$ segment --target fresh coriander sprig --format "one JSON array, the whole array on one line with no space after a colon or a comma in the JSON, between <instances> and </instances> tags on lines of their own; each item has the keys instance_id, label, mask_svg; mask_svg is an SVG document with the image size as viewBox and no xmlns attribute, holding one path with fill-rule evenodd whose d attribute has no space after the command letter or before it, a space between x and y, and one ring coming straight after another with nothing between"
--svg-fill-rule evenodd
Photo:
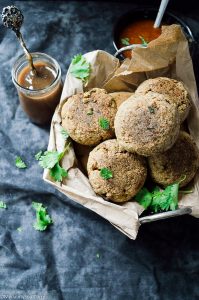
<instances>
[{"instance_id":1,"label":"fresh coriander sprig","mask_svg":"<svg viewBox=\"0 0 199 300\"><path fill-rule=\"evenodd\" d=\"M43 155L40 156L39 161L39 165L45 169L52 169L55 165L57 163L60 161L60 154L62 154L57 151L45 151Z\"/></svg>"},{"instance_id":2,"label":"fresh coriander sprig","mask_svg":"<svg viewBox=\"0 0 199 300\"><path fill-rule=\"evenodd\" d=\"M104 179L107 180L113 178L113 173L110 169L103 167L105 168L101 168L100 172L100 176Z\"/></svg>"},{"instance_id":3,"label":"fresh coriander sprig","mask_svg":"<svg viewBox=\"0 0 199 300\"><path fill-rule=\"evenodd\" d=\"M165 188L165 190L156 192L153 193L152 201L150 206L152 211L153 211L156 213L160 211L164 211L173 210L177 209L178 205L178 193L179 185L178 183L176 184L170 185Z\"/></svg>"},{"instance_id":4,"label":"fresh coriander sprig","mask_svg":"<svg viewBox=\"0 0 199 300\"><path fill-rule=\"evenodd\" d=\"M174 184L167 186L164 190L160 190L160 188L156 186L153 191L149 192L147 188L145 187L141 189L135 197L135 200L146 209L150 209L151 211L156 213L158 212L172 210L176 210L178 206L178 197L179 183L174 183Z\"/></svg>"},{"instance_id":5,"label":"fresh coriander sprig","mask_svg":"<svg viewBox=\"0 0 199 300\"><path fill-rule=\"evenodd\" d=\"M32 202L33 209L34 208L36 211L36 221L33 226L36 230L40 231L44 231L49 225L53 223L53 222L51 218L48 214L47 212L47 208L43 206L43 204L42 203Z\"/></svg>"},{"instance_id":6,"label":"fresh coriander sprig","mask_svg":"<svg viewBox=\"0 0 199 300\"><path fill-rule=\"evenodd\" d=\"M80 79L84 82L87 81L90 75L91 69L90 63L86 61L86 59L80 54L77 55L76 54L72 60L70 68L70 73L76 78Z\"/></svg>"},{"instance_id":7,"label":"fresh coriander sprig","mask_svg":"<svg viewBox=\"0 0 199 300\"><path fill-rule=\"evenodd\" d=\"M63 168L58 164L60 163L56 163L54 167L50 170L50 176L56 181L60 182L64 179L62 178L68 177L68 171Z\"/></svg>"},{"instance_id":8,"label":"fresh coriander sprig","mask_svg":"<svg viewBox=\"0 0 199 300\"><path fill-rule=\"evenodd\" d=\"M68 150L69 150L70 144L71 143L68 143L63 152L53 151L45 151L43 155L39 158L39 165L45 169L50 169L50 175L55 181L59 181L59 182L63 180L63 178L68 177L68 171L63 168L60 166L60 162L63 157Z\"/></svg>"},{"instance_id":9,"label":"fresh coriander sprig","mask_svg":"<svg viewBox=\"0 0 199 300\"><path fill-rule=\"evenodd\" d=\"M17 168L22 169L23 169L27 168L26 163L25 165L25 161L24 163L20 156L17 156L15 160L15 164Z\"/></svg>"}]
</instances>

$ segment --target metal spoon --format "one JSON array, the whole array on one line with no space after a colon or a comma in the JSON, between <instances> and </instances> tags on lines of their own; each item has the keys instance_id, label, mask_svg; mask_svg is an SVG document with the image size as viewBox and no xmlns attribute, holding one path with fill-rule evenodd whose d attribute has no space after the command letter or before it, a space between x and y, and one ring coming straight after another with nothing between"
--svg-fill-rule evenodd
<instances>
[{"instance_id":1,"label":"metal spoon","mask_svg":"<svg viewBox=\"0 0 199 300\"><path fill-rule=\"evenodd\" d=\"M12 5L10 6L4 7L2 11L2 21L4 26L13 30L17 37L24 51L30 66L33 75L36 75L36 70L33 64L33 60L31 55L28 49L27 48L20 31L21 27L23 23L24 17L21 11L16 7Z\"/></svg>"}]
</instances>

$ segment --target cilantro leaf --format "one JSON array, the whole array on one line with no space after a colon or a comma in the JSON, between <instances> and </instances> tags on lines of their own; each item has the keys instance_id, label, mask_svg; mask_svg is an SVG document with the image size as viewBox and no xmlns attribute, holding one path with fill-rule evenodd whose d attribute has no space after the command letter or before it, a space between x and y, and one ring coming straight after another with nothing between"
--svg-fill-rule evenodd
<instances>
[{"instance_id":1,"label":"cilantro leaf","mask_svg":"<svg viewBox=\"0 0 199 300\"><path fill-rule=\"evenodd\" d=\"M42 155L42 150L40 150L36 155L35 153L35 158L38 162L39 160Z\"/></svg>"},{"instance_id":2,"label":"cilantro leaf","mask_svg":"<svg viewBox=\"0 0 199 300\"><path fill-rule=\"evenodd\" d=\"M177 209L178 203L178 193L179 185L180 184L176 183L166 187L165 190L161 191L154 192L152 201L151 206L152 211L156 212L160 211L164 211L173 210Z\"/></svg>"},{"instance_id":3,"label":"cilantro leaf","mask_svg":"<svg viewBox=\"0 0 199 300\"><path fill-rule=\"evenodd\" d=\"M0 208L6 209L7 207L6 203L2 201L0 201Z\"/></svg>"},{"instance_id":4,"label":"cilantro leaf","mask_svg":"<svg viewBox=\"0 0 199 300\"><path fill-rule=\"evenodd\" d=\"M100 171L100 175L103 179L107 180L111 178L113 178L113 174L111 170L107 168L102 168Z\"/></svg>"},{"instance_id":5,"label":"cilantro leaf","mask_svg":"<svg viewBox=\"0 0 199 300\"><path fill-rule=\"evenodd\" d=\"M33 207L36 211L36 221L33 226L36 230L43 231L47 228L47 226L53 223L53 222L50 216L48 215L47 210L43 205L42 203L32 202L32 205Z\"/></svg>"},{"instance_id":6,"label":"cilantro leaf","mask_svg":"<svg viewBox=\"0 0 199 300\"><path fill-rule=\"evenodd\" d=\"M100 258L100 254L98 252L96 255L97 258Z\"/></svg>"},{"instance_id":7,"label":"cilantro leaf","mask_svg":"<svg viewBox=\"0 0 199 300\"><path fill-rule=\"evenodd\" d=\"M55 164L59 162L60 153L56 151L45 151L43 155L41 157L40 155L39 161L39 165L44 168L49 169L53 168L55 165Z\"/></svg>"},{"instance_id":8,"label":"cilantro leaf","mask_svg":"<svg viewBox=\"0 0 199 300\"><path fill-rule=\"evenodd\" d=\"M147 46L148 44L148 43L144 38L143 36L139 36L140 40L141 38L142 44L143 46Z\"/></svg>"},{"instance_id":9,"label":"cilantro leaf","mask_svg":"<svg viewBox=\"0 0 199 300\"><path fill-rule=\"evenodd\" d=\"M68 171L61 167L59 163L67 151L69 151L70 145L70 143L68 143L65 148L63 152L53 151L46 151L39 159L39 165L45 169L50 169L50 176L56 181L62 181L63 178L68 176Z\"/></svg>"},{"instance_id":10,"label":"cilantro leaf","mask_svg":"<svg viewBox=\"0 0 199 300\"><path fill-rule=\"evenodd\" d=\"M169 186L165 189L165 191L167 190L170 194L170 207L168 207L172 210L173 210L177 209L178 205L178 197L179 185L180 184L177 183L173 184Z\"/></svg>"},{"instance_id":11,"label":"cilantro leaf","mask_svg":"<svg viewBox=\"0 0 199 300\"><path fill-rule=\"evenodd\" d=\"M67 140L69 136L68 132L63 128L61 128L61 131L60 131L64 139Z\"/></svg>"},{"instance_id":12,"label":"cilantro leaf","mask_svg":"<svg viewBox=\"0 0 199 300\"><path fill-rule=\"evenodd\" d=\"M22 232L23 231L22 227L18 227L17 230L18 232Z\"/></svg>"},{"instance_id":13,"label":"cilantro leaf","mask_svg":"<svg viewBox=\"0 0 199 300\"><path fill-rule=\"evenodd\" d=\"M15 162L16 167L20 169L22 169L27 168L26 164L22 161L21 157L17 156L19 157L16 157Z\"/></svg>"},{"instance_id":14,"label":"cilantro leaf","mask_svg":"<svg viewBox=\"0 0 199 300\"><path fill-rule=\"evenodd\" d=\"M70 72L74 77L83 80L81 81L86 81L88 78L90 74L91 69L89 61L88 63L85 58L80 54L77 55L76 54L72 60L70 68Z\"/></svg>"},{"instance_id":15,"label":"cilantro leaf","mask_svg":"<svg viewBox=\"0 0 199 300\"><path fill-rule=\"evenodd\" d=\"M126 46L130 45L130 39L128 38L123 38L122 37L121 42L124 46Z\"/></svg>"},{"instance_id":16,"label":"cilantro leaf","mask_svg":"<svg viewBox=\"0 0 199 300\"><path fill-rule=\"evenodd\" d=\"M144 187L136 194L135 199L136 201L146 209L150 206L152 199L152 195L148 190L148 189Z\"/></svg>"},{"instance_id":17,"label":"cilantro leaf","mask_svg":"<svg viewBox=\"0 0 199 300\"><path fill-rule=\"evenodd\" d=\"M62 181L62 180L64 177L68 177L68 171L63 168L58 164L60 163L56 163L54 167L50 170L50 174L52 178L56 181L60 181L58 182Z\"/></svg>"},{"instance_id":18,"label":"cilantro leaf","mask_svg":"<svg viewBox=\"0 0 199 300\"><path fill-rule=\"evenodd\" d=\"M109 130L110 129L110 125L109 121L105 118L101 117L99 120L99 124L101 128L105 130Z\"/></svg>"},{"instance_id":19,"label":"cilantro leaf","mask_svg":"<svg viewBox=\"0 0 199 300\"><path fill-rule=\"evenodd\" d=\"M169 202L170 200L169 193L165 193L160 191L153 194L152 202L150 206L151 210L156 213L160 211L167 211L169 210L170 202Z\"/></svg>"},{"instance_id":20,"label":"cilantro leaf","mask_svg":"<svg viewBox=\"0 0 199 300\"><path fill-rule=\"evenodd\" d=\"M156 185L150 193L145 187L140 190L135 197L135 200L140 204L146 209L150 209L151 211L156 213L164 211L172 210L176 210L178 206L178 199L179 183L175 183L168 186L163 190L162 190L157 186Z\"/></svg>"}]
</instances>

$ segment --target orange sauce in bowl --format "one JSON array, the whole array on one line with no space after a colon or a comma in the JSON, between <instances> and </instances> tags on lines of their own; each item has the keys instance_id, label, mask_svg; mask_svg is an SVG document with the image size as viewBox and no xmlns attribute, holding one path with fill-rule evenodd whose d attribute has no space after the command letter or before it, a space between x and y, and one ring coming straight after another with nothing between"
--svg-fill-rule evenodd
<instances>
[{"instance_id":1,"label":"orange sauce in bowl","mask_svg":"<svg viewBox=\"0 0 199 300\"><path fill-rule=\"evenodd\" d=\"M161 33L161 28L155 28L153 27L154 23L154 20L150 20L146 19L147 20L140 20L136 21L131 24L128 25L121 31L119 39L119 48L127 46L123 44L121 40L126 38L127 43L132 44L142 44L142 39L139 37L143 37L146 42L149 42L157 38L158 38ZM127 57L131 58L131 51L126 51L122 54L126 57Z\"/></svg>"}]
</instances>

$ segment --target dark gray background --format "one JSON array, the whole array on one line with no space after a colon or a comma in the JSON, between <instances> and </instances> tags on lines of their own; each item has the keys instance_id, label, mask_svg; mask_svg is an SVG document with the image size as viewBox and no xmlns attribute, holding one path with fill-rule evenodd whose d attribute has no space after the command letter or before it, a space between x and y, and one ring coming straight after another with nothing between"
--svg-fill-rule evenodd
<instances>
[{"instance_id":1,"label":"dark gray background","mask_svg":"<svg viewBox=\"0 0 199 300\"><path fill-rule=\"evenodd\" d=\"M29 121L19 105L17 94L12 82L10 73L13 62L22 52L13 33L0 26L0 200L7 202L8 210L0 210L0 299L53 299L82 300L86 299L109 300L194 300L199 298L199 220L186 216L141 226L136 242L130 240L100 217L70 200L42 181L42 170L34 159L34 154L48 146L49 128L40 128ZM54 57L61 65L64 79L71 58L77 53L100 49L113 53L112 38L112 27L117 18L123 13L134 7L139 6L140 1L128 3L122 2L106 2L22 1L13 1L24 12L25 22L23 29L24 37L31 51L44 52ZM37 232L31 227L36 215L31 206L32 201L44 202L55 223L47 232ZM199 11L193 1L187 1L187 6L183 7L181 1L171 1L170 7L187 15L188 21L197 37L199 32ZM15 166L15 158L19 154L28 164L27 170L18 170ZM0 1L0 8L12 3L8 1ZM155 6L160 1L145 1ZM17 231L17 227L22 227L22 232Z\"/></svg>"}]
</instances>

